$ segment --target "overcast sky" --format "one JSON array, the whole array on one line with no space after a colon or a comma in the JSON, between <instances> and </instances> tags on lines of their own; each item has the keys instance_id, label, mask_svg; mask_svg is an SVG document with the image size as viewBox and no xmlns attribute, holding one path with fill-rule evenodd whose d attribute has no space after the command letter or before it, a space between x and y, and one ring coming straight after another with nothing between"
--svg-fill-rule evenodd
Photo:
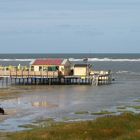
<instances>
[{"instance_id":1,"label":"overcast sky","mask_svg":"<svg viewBox=\"0 0 140 140\"><path fill-rule=\"evenodd\" d=\"M81 53L134 53L132 52L140 53L140 0L0 0L0 53Z\"/></svg>"}]
</instances>

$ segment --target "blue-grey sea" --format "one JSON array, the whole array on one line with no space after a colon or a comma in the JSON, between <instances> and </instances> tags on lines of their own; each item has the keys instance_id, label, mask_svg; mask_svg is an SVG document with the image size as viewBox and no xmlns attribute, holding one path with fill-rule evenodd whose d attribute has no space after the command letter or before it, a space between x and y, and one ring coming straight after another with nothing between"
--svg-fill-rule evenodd
<instances>
[{"instance_id":1,"label":"blue-grey sea","mask_svg":"<svg viewBox=\"0 0 140 140\"><path fill-rule=\"evenodd\" d=\"M96 86L78 85L73 85L63 86L55 85L51 86L45 85L31 86L20 86L8 85L8 86L0 84L1 91L4 90L9 92L9 90L20 91L20 93L12 96L12 94L8 99L0 98L0 105L5 108L9 112L14 110L14 114L10 116L10 115L3 121L0 122L0 131L16 131L25 129L17 126L29 124L38 120L46 119L51 118L57 121L75 121L80 120L95 119L99 115L92 115L92 113L106 110L109 111L114 112L115 115L120 113L124 110L119 110L119 107L125 107L125 111L133 111L139 114L140 110L132 108L135 106L140 106L140 102L136 101L136 100L140 99L140 54L0 54L0 65L19 65L17 64L25 65L29 65L30 61L36 58L68 58L71 62L75 63L79 63L83 61L83 58L88 58L88 63L91 63L93 65L93 69L98 70L112 70L112 75L115 79L111 85ZM81 111L90 112L85 114L79 114L75 112L83 112Z\"/></svg>"}]
</instances>

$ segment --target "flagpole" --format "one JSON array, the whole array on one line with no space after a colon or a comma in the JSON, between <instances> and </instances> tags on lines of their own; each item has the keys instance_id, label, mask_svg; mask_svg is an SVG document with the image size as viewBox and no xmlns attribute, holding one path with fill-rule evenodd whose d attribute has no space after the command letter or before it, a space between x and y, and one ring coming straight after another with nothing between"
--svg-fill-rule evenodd
<instances>
[{"instance_id":1,"label":"flagpole","mask_svg":"<svg viewBox=\"0 0 140 140\"><path fill-rule=\"evenodd\" d=\"M87 57L82 60L86 63L86 77L88 74L88 58Z\"/></svg>"}]
</instances>

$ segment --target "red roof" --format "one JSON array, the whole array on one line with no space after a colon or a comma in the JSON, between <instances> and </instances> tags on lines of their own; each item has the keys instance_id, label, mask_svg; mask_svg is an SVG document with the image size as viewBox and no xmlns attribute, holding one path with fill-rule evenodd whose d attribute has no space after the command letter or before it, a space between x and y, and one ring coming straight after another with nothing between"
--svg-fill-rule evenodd
<instances>
[{"instance_id":1,"label":"red roof","mask_svg":"<svg viewBox=\"0 0 140 140\"><path fill-rule=\"evenodd\" d=\"M32 65L61 65L63 61L63 59L36 59L33 63Z\"/></svg>"}]
</instances>

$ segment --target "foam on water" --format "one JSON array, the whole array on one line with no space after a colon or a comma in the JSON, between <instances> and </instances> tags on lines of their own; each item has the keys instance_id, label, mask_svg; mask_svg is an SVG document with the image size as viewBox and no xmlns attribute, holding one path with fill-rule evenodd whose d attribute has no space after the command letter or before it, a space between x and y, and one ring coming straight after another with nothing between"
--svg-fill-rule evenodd
<instances>
[{"instance_id":1,"label":"foam on water","mask_svg":"<svg viewBox=\"0 0 140 140\"><path fill-rule=\"evenodd\" d=\"M0 61L24 61L22 62L27 61L33 61L35 59L0 59Z\"/></svg>"},{"instance_id":2,"label":"foam on water","mask_svg":"<svg viewBox=\"0 0 140 140\"><path fill-rule=\"evenodd\" d=\"M136 59L118 59L104 58L88 58L88 61L93 62L140 62L140 58ZM71 58L68 60L73 61L83 61L83 59L79 59Z\"/></svg>"},{"instance_id":3,"label":"foam on water","mask_svg":"<svg viewBox=\"0 0 140 140\"><path fill-rule=\"evenodd\" d=\"M128 71L120 71L116 72L117 74L128 73L130 72Z\"/></svg>"},{"instance_id":4,"label":"foam on water","mask_svg":"<svg viewBox=\"0 0 140 140\"><path fill-rule=\"evenodd\" d=\"M105 57L107 58L88 58L88 61L91 62L140 62L140 58L134 58L136 59L130 58L122 58L124 59L120 58L109 58ZM0 59L0 61L24 61L22 62L27 61L31 61L35 60L32 58L30 59ZM79 62L84 60L84 58L69 58L70 61L78 61L76 62L80 61Z\"/></svg>"}]
</instances>

